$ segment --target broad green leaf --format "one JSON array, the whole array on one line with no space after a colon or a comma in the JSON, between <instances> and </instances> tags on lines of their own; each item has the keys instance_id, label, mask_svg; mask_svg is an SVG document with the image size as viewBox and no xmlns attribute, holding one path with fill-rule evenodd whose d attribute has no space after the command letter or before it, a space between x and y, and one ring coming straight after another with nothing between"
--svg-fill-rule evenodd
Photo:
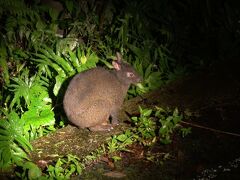
<instances>
[{"instance_id":1,"label":"broad green leaf","mask_svg":"<svg viewBox=\"0 0 240 180\"><path fill-rule=\"evenodd\" d=\"M150 116L152 112L152 109L145 109L142 111L142 115L146 117Z\"/></svg>"},{"instance_id":2,"label":"broad green leaf","mask_svg":"<svg viewBox=\"0 0 240 180\"><path fill-rule=\"evenodd\" d=\"M128 137L124 134L120 134L122 135L118 135L117 138L118 140L122 142L126 140Z\"/></svg>"},{"instance_id":3,"label":"broad green leaf","mask_svg":"<svg viewBox=\"0 0 240 180\"><path fill-rule=\"evenodd\" d=\"M87 59L85 55L83 55L82 57L81 55L80 61L83 65L84 64L87 62Z\"/></svg>"}]
</instances>

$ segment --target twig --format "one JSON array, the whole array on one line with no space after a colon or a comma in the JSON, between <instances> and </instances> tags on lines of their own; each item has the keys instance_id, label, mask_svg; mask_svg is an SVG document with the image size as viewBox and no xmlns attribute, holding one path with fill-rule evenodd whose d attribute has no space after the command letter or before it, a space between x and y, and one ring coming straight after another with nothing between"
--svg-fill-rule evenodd
<instances>
[{"instance_id":1,"label":"twig","mask_svg":"<svg viewBox=\"0 0 240 180\"><path fill-rule=\"evenodd\" d=\"M189 125L195 127L208 130L211 131L223 134L225 134L233 136L240 137L240 134L234 133L223 131L220 130L207 127L196 124L183 121L182 121L179 123Z\"/></svg>"}]
</instances>

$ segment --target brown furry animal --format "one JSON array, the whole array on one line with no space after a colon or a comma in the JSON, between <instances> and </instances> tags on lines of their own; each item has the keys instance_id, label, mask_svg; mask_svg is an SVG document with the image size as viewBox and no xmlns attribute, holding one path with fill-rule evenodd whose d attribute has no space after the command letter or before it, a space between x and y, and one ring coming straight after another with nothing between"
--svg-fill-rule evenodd
<instances>
[{"instance_id":1,"label":"brown furry animal","mask_svg":"<svg viewBox=\"0 0 240 180\"><path fill-rule=\"evenodd\" d=\"M72 123L81 128L88 128L92 131L103 131L112 129L114 125L118 124L117 114L120 109L128 90L130 85L138 83L141 79L132 66L122 61L121 55L117 52L117 59L112 62L114 69L110 70L100 67L94 68L80 73L74 76L69 85L65 94L63 102L65 112L68 118ZM111 123L109 123L109 119L111 116Z\"/></svg>"}]
</instances>

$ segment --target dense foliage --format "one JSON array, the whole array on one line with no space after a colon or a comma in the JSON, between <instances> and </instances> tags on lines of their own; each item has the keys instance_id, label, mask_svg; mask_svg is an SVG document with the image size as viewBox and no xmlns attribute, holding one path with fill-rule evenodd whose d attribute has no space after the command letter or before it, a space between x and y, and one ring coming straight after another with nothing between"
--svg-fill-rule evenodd
<instances>
[{"instance_id":1,"label":"dense foliage","mask_svg":"<svg viewBox=\"0 0 240 180\"><path fill-rule=\"evenodd\" d=\"M120 51L128 62L132 64L142 76L144 80L141 86L129 89L129 97L144 93L157 88L187 73L212 63L217 59L232 58L238 56L236 49L238 48L240 40L238 21L239 13L238 9L239 3L235 2L228 3L223 0L219 3L212 1L191 1L187 0L179 1L158 0L140 1L136 0L130 1L104 0L78 0L54 1L36 0L32 1L16 0L10 1L0 1L0 70L1 74L0 79L1 92L0 97L0 169L7 169L16 165L22 167L22 173L17 175L21 177L28 172L28 176L39 175L39 170L34 164L22 162L28 159L27 154L32 149L30 141L39 137L64 125L64 116L61 112L61 104L64 91L69 80L74 74L99 65L111 68L110 62L116 51ZM153 129L148 133L141 136L151 136ZM169 135L165 134L165 142L169 141ZM50 173L55 173L53 168Z\"/></svg>"}]
</instances>

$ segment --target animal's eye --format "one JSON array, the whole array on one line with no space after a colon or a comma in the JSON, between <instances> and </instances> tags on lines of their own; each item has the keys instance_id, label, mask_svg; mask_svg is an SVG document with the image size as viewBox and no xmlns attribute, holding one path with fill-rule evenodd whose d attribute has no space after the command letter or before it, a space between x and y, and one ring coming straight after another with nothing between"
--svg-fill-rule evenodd
<instances>
[{"instance_id":1,"label":"animal's eye","mask_svg":"<svg viewBox=\"0 0 240 180\"><path fill-rule=\"evenodd\" d=\"M135 76L134 73L130 72L128 72L127 75L127 77L134 77Z\"/></svg>"}]
</instances>

